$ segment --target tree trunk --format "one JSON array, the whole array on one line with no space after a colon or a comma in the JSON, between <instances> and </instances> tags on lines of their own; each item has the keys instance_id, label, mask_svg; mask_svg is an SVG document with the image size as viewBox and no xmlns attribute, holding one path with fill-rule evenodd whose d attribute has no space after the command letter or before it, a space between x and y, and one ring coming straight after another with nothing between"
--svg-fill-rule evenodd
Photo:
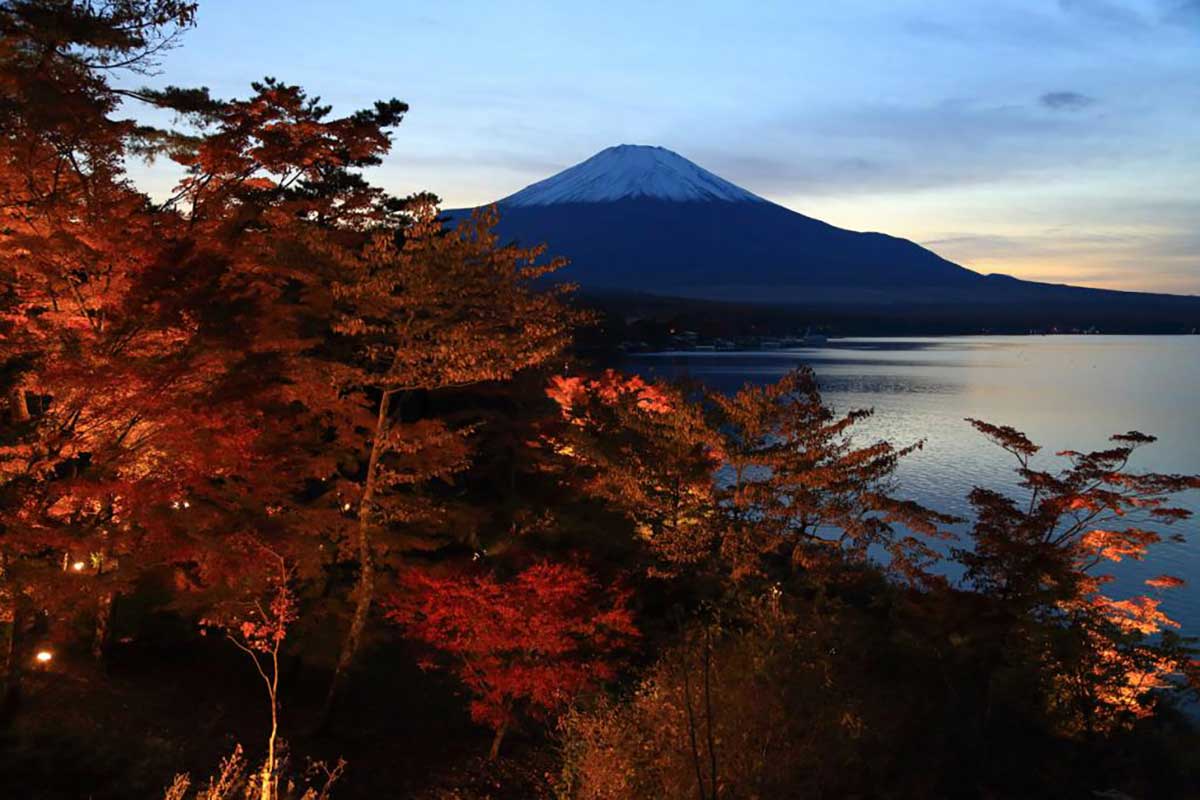
<instances>
[{"instance_id":1,"label":"tree trunk","mask_svg":"<svg viewBox=\"0 0 1200 800\"><path fill-rule=\"evenodd\" d=\"M715 748L715 736L713 728L713 719L711 689L711 660L712 650L710 626L706 621L704 635L704 662L703 683L705 707L705 714L706 736L710 765L709 775L712 789L712 800L717 800L718 783L717 762L717 756Z\"/></svg>"},{"instance_id":2,"label":"tree trunk","mask_svg":"<svg viewBox=\"0 0 1200 800\"><path fill-rule=\"evenodd\" d=\"M684 648L682 658L684 699L688 737L697 784L697 789L699 800L707 800L707 796L704 776L701 764L701 755L697 737L697 726L692 704L690 680L690 644L687 640L685 633Z\"/></svg>"},{"instance_id":3,"label":"tree trunk","mask_svg":"<svg viewBox=\"0 0 1200 800\"><path fill-rule=\"evenodd\" d=\"M4 589L0 588L0 710L4 709L14 693L16 688L14 657L16 630L16 620L15 607L11 598Z\"/></svg>"},{"instance_id":4,"label":"tree trunk","mask_svg":"<svg viewBox=\"0 0 1200 800\"><path fill-rule=\"evenodd\" d=\"M16 680L14 657L17 626L16 601L15 595L11 588L6 554L0 551L0 711L6 710L9 702L15 694Z\"/></svg>"},{"instance_id":5,"label":"tree trunk","mask_svg":"<svg viewBox=\"0 0 1200 800\"><path fill-rule=\"evenodd\" d=\"M11 415L11 419L13 423L23 423L28 422L31 418L24 389L19 383L10 390L9 403Z\"/></svg>"},{"instance_id":6,"label":"tree trunk","mask_svg":"<svg viewBox=\"0 0 1200 800\"><path fill-rule=\"evenodd\" d=\"M509 718L507 715L501 724L497 729L491 744L488 756L488 761L495 761L498 757L501 745L509 724Z\"/></svg>"},{"instance_id":7,"label":"tree trunk","mask_svg":"<svg viewBox=\"0 0 1200 800\"><path fill-rule=\"evenodd\" d=\"M356 604L349 629L340 651L331 682L320 717L319 727L323 727L328 721L346 675L358 650L367 621L374 594L374 567L370 554L364 557L360 555L361 564L358 582L355 591ZM360 533L360 552L366 537Z\"/></svg>"},{"instance_id":8,"label":"tree trunk","mask_svg":"<svg viewBox=\"0 0 1200 800\"><path fill-rule=\"evenodd\" d=\"M375 583L375 569L370 537L371 514L376 488L378 465L384 447L383 442L387 429L391 398L391 392L385 391L381 399L363 491L358 511L358 526L357 545L360 568L355 593L355 607L350 626L339 655L329 689L318 722L318 727L324 727L329 721L338 693L360 645L374 595Z\"/></svg>"},{"instance_id":9,"label":"tree trunk","mask_svg":"<svg viewBox=\"0 0 1200 800\"><path fill-rule=\"evenodd\" d=\"M278 734L279 712L277 689L278 685L278 654L277 650L272 653L273 659L273 667L272 678L268 683L271 708L271 727L268 742L268 751L262 769L260 800L276 800L276 742Z\"/></svg>"},{"instance_id":10,"label":"tree trunk","mask_svg":"<svg viewBox=\"0 0 1200 800\"><path fill-rule=\"evenodd\" d=\"M98 661L102 660L109 638L116 597L115 592L110 590L102 593L98 600L91 650L92 656Z\"/></svg>"}]
</instances>

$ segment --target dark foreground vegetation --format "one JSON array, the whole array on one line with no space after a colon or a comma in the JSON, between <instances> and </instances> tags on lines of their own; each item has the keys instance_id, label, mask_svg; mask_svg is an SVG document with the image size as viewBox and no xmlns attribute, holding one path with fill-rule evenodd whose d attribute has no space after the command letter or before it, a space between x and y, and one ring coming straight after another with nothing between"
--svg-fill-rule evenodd
<instances>
[{"instance_id":1,"label":"dark foreground vegetation","mask_svg":"<svg viewBox=\"0 0 1200 800\"><path fill-rule=\"evenodd\" d=\"M193 6L171 0L0 1L0 597L0 796L26 798L392 798L1187 797L1200 785L1200 740L1179 705L1197 685L1193 651L1158 605L1182 581L1162 575L1135 598L1106 595L1107 568L1152 548L1188 516L1172 499L1200 479L1129 471L1130 454L1153 440L1137 432L1115 436L1108 450L1046 457L1015 429L970 422L1013 456L1015 472L971 493L972 519L959 521L907 501L892 476L912 448L851 437L866 412L833 413L806 371L729 397L595 369L570 353L573 333L593 320L545 279L559 264L496 240L488 212L445 232L432 197L391 198L361 177L385 153L407 107L395 100L341 118L296 87L266 79L245 100L217 100L201 89L130 89L193 20ZM131 185L124 168L131 157L170 159L186 170L173 196L153 201ZM169 130L126 119L142 106L176 122ZM961 582L944 580L949 563L966 571Z\"/></svg>"}]
</instances>

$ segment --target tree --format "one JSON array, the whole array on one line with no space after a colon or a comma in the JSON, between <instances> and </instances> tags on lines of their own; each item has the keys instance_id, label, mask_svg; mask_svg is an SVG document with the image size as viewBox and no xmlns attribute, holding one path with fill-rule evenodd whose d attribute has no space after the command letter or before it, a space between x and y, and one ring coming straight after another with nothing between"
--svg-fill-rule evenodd
<instances>
[{"instance_id":1,"label":"tree","mask_svg":"<svg viewBox=\"0 0 1200 800\"><path fill-rule=\"evenodd\" d=\"M1040 448L1014 428L968 419L977 430L1015 457L1023 498L1014 498L992 489L975 488L968 497L977 514L971 533L972 548L955 551L957 559L967 567L966 581L998 604L1006 621L996 646L1006 651L996 657L1011 663L1018 654L1044 679L1039 689L1069 726L1089 732L1122 724L1151 712L1156 690L1169 687L1172 673L1191 673L1190 650L1166 629L1179 626L1159 610L1160 600L1147 594L1117 601L1100 592L1114 576L1096 571L1105 564L1140 558L1163 538L1158 529L1188 518L1190 511L1172 503L1174 494L1200 486L1200 476L1129 472L1128 465L1136 450L1156 440L1137 431L1113 436L1111 448L1090 452L1063 451L1056 454L1068 464L1056 473L1033 466ZM1182 585L1178 578L1161 576L1146 582L1157 591Z\"/></svg>"},{"instance_id":2,"label":"tree","mask_svg":"<svg viewBox=\"0 0 1200 800\"><path fill-rule=\"evenodd\" d=\"M540 262L541 251L499 246L490 230L495 212L484 212L445 235L430 197L399 201L367 183L360 171L380 162L408 106L394 99L341 118L298 87L266 78L243 100L218 100L204 89L114 89L107 75L115 69L145 71L193 20L194 5L168 1L103 4L27 1L0 6L4 151L0 156L1 386L10 402L0 452L4 505L0 596L8 605L92 596L98 604L96 645L101 647L115 593L148 567L172 563L198 588L220 582L213 569L237 569L221 554L230 531L254 529L267 538L307 538L312 546L291 548L305 577L315 577L342 540L352 536L360 568L355 613L332 683L335 689L358 647L373 595L374 554L366 544L372 526L429 516L429 505L411 488L452 474L466 463L465 434L431 419L392 429L401 397L503 378L558 351L578 317L559 302L562 292L534 285L561 262ZM123 163L132 154L171 158L187 169L175 195L156 206L127 182ZM166 131L115 117L122 100L175 112L181 125ZM384 482L409 501L385 515L376 501Z\"/></svg>"},{"instance_id":3,"label":"tree","mask_svg":"<svg viewBox=\"0 0 1200 800\"><path fill-rule=\"evenodd\" d=\"M72 334L85 343L116 326L110 314L121 305L133 277L154 259L144 198L126 183L123 162L136 129L133 121L113 118L122 93L111 85L107 76L120 70L141 73L154 68L156 55L171 47L194 19L195 3L172 0L144 0L115 4L67 3L44 0L6 0L0 7L0 211L0 255L4 278L5 372L11 422L20 424L31 420L25 377L36 365L70 352Z\"/></svg>"},{"instance_id":4,"label":"tree","mask_svg":"<svg viewBox=\"0 0 1200 800\"><path fill-rule=\"evenodd\" d=\"M631 691L575 704L559 721L562 761L561 795L580 800L655 797L685 798L912 797L946 796L963 787L939 746L944 705L929 714L924 703L942 685L942 676L901 659L907 627L875 610L889 605L888 597L873 596L869 606L857 609L826 597L798 598L772 588L761 594L742 593L738 602L723 605L731 618L718 625L707 619L693 620L641 675ZM940 764L939 770L911 769L912 762L928 759Z\"/></svg>"},{"instance_id":5,"label":"tree","mask_svg":"<svg viewBox=\"0 0 1200 800\"><path fill-rule=\"evenodd\" d=\"M279 763L276 750L279 733L279 712L280 654L289 628L298 618L297 600L290 586L295 572L282 555L251 539L243 543L242 551L248 559L265 559L268 573L265 579L267 599L254 599L217 607L214 616L201 620L201 626L221 628L228 640L250 657L265 687L270 711L270 726L267 742L267 749L259 777L259 800L274 800L280 796L278 784Z\"/></svg>"},{"instance_id":6,"label":"tree","mask_svg":"<svg viewBox=\"0 0 1200 800\"><path fill-rule=\"evenodd\" d=\"M882 439L860 447L852 439L853 428L872 414L871 410L854 410L839 416L823 400L812 371L805 366L766 386L747 385L732 396L712 394L709 399L715 410L714 428L721 430L726 477L719 482L718 498L728 525L723 545L735 575L762 574L767 565L762 558L777 555L793 567L817 567L830 557L864 560L872 547L886 553L888 569L910 580L934 580L927 568L940 557L925 540L947 538L941 527L954 519L896 496L895 470L902 459L921 449L922 442L900 448Z\"/></svg>"},{"instance_id":7,"label":"tree","mask_svg":"<svg viewBox=\"0 0 1200 800\"><path fill-rule=\"evenodd\" d=\"M550 448L576 465L575 479L584 493L612 504L632 522L635 534L657 558L648 569L655 574L677 574L711 560L718 545L713 475L722 462L718 435L709 425L699 405L689 402L681 388L651 383L609 370L596 377L560 376L553 379L546 392L559 406L565 425L546 434Z\"/></svg>"},{"instance_id":8,"label":"tree","mask_svg":"<svg viewBox=\"0 0 1200 800\"><path fill-rule=\"evenodd\" d=\"M0 5L0 184L0 380L8 404L0 449L0 556L8 639L22 598L52 609L90 594L99 604L94 650L100 652L118 579L119 552L135 547L137 515L173 492L182 475L197 469L196 451L180 459L165 458L162 443L197 423L194 405L177 402L204 380L190 367L190 327L142 315L135 288L161 262L169 220L149 215L146 199L126 183L124 161L137 128L131 121L114 117L121 95L108 78L117 71L145 72L193 21L195 4L162 0L100 4L13 0Z\"/></svg>"},{"instance_id":9,"label":"tree","mask_svg":"<svg viewBox=\"0 0 1200 800\"><path fill-rule=\"evenodd\" d=\"M684 390L607 372L597 378L558 377L548 390L570 425L552 437L551 446L580 465L587 490L626 511L652 549L670 565L693 565L718 558L735 576L764 575L780 554L787 565L815 567L829 557L864 560L873 546L886 551L892 571L911 579L934 580L926 568L938 555L922 538L944 538L941 526L953 518L896 498L893 477L899 460L920 448L920 443L900 449L883 440L857 448L850 437L851 428L871 413L857 410L840 417L824 404L811 371L803 368L766 387L747 386L732 397L711 393L690 400Z\"/></svg>"},{"instance_id":10,"label":"tree","mask_svg":"<svg viewBox=\"0 0 1200 800\"><path fill-rule=\"evenodd\" d=\"M354 537L358 568L353 616L339 655L326 706L327 712L359 646L375 594L376 532L390 523L419 521L425 506L408 491L433 479L444 479L465 467L469 454L462 441L466 431L452 431L444 422L429 419L403 425L395 409L405 397L507 379L519 371L542 363L561 351L580 317L561 302L568 286L540 288L536 283L566 263L561 260L540 261L544 248L501 246L492 230L497 219L494 209L476 212L452 230L444 230L431 199L419 199L409 211L412 223L400 234L378 233L364 249L336 251L337 277L332 286L335 316L332 329L347 356L329 365L344 397L374 411L374 422L346 432L338 443L365 465L358 473L342 473L342 491L355 512L357 525Z\"/></svg>"},{"instance_id":11,"label":"tree","mask_svg":"<svg viewBox=\"0 0 1200 800\"><path fill-rule=\"evenodd\" d=\"M495 734L488 757L495 760L506 732L521 714L541 719L559 709L585 689L615 677L618 656L638 635L623 592L601 590L595 580L579 566L543 562L522 570L506 581L489 573L437 576L413 569L403 574L399 591L389 599L387 617L403 627L410 637L434 647L472 694L471 718L492 728Z\"/></svg>"},{"instance_id":12,"label":"tree","mask_svg":"<svg viewBox=\"0 0 1200 800\"><path fill-rule=\"evenodd\" d=\"M114 88L108 76L119 69L145 73L193 20L194 4L181 2L67 3L5 2L0 9L0 110L4 135L0 166L0 262L5 287L0 303L0 385L9 401L0 453L4 505L0 559L6 620L19 601L57 609L90 595L99 606L94 647L102 648L114 595L146 568L174 563L198 586L214 580L213 566L231 566L221 553L230 531L253 529L275 537L336 526L341 513L294 513L308 481L331 475L333 460L319 453L332 409L340 409L338 391L306 358L332 327L331 276L314 268L330 264L317 251L366 245L372 227L401 227L400 204L366 183L357 170L378 163L407 107L395 99L340 119L298 88L267 79L248 100L217 101L204 90ZM128 183L123 162L129 155L169 156L188 169L176 195L157 207ZM115 116L123 99L177 112L191 130L156 130ZM296 548L305 567L319 560L315 548Z\"/></svg>"},{"instance_id":13,"label":"tree","mask_svg":"<svg viewBox=\"0 0 1200 800\"><path fill-rule=\"evenodd\" d=\"M390 130L400 123L408 106L394 99L344 117L331 117L331 109L297 87L266 78L246 100L219 101L203 90L141 90L137 97L180 113L192 130L146 131L145 138L186 168L187 174L165 206L186 216L187 239L178 246L186 298L206 301L200 313L212 329L230 334L209 349L228 366L230 401L246 407L243 417L257 423L253 463L233 481L222 482L220 505L239 517L241 524L290 540L303 576L314 579L329 564L324 555L346 535L349 507L337 479L343 466L352 483L358 467L346 465L362 430L372 426L346 398L355 392L355 366L339 367L340 348L354 345L335 341L343 315L335 295L359 260L379 242L402 236L409 219L402 204L366 182L360 170L378 164L391 145Z\"/></svg>"}]
</instances>

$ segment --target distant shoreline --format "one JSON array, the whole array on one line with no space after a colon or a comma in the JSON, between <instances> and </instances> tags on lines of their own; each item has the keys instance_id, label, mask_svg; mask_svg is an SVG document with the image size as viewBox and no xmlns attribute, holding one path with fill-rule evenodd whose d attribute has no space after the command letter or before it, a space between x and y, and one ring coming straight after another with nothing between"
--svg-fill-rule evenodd
<instances>
[{"instance_id":1,"label":"distant shoreline","mask_svg":"<svg viewBox=\"0 0 1200 800\"><path fill-rule=\"evenodd\" d=\"M822 341L784 347L748 347L716 348L705 345L688 348L654 349L630 351L622 351L626 358L658 357L737 356L783 356L817 350L843 349L841 343L848 343L879 341L894 342L921 340L986 339L1023 339L1038 340L1052 338L1066 340L1084 339L1157 338L1193 338L1200 337L1199 333L1024 333L920 334L892 335L832 336Z\"/></svg>"}]
</instances>

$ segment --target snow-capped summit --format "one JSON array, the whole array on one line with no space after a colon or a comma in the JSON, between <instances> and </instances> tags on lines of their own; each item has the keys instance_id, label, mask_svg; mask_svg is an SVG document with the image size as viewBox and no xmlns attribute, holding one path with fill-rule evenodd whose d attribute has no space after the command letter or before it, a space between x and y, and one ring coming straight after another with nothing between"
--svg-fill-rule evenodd
<instances>
[{"instance_id":1,"label":"snow-capped summit","mask_svg":"<svg viewBox=\"0 0 1200 800\"><path fill-rule=\"evenodd\" d=\"M762 203L767 201L723 179L675 153L662 147L624 144L605 149L582 162L548 178L530 185L500 201L501 206L514 207L544 206L568 203L598 203L630 198L646 198L671 201L713 201Z\"/></svg>"}]
</instances>

